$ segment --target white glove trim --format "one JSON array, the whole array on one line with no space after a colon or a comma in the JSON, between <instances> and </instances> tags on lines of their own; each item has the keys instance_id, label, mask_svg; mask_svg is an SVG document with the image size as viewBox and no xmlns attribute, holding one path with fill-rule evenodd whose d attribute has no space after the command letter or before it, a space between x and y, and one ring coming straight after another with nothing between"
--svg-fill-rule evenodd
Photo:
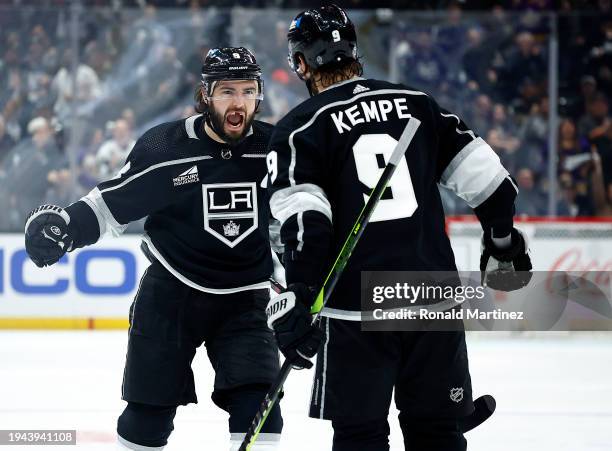
<instances>
[{"instance_id":1,"label":"white glove trim","mask_svg":"<svg viewBox=\"0 0 612 451\"><path fill-rule=\"evenodd\" d=\"M267 322L269 328L273 330L273 323L275 322L287 314L290 310L294 308L296 304L296 295L291 291L287 291L271 299L268 303L266 308Z\"/></svg>"},{"instance_id":2,"label":"white glove trim","mask_svg":"<svg viewBox=\"0 0 612 451\"><path fill-rule=\"evenodd\" d=\"M65 222L67 226L70 222L70 217L66 211L62 208L58 206L52 205L42 205L32 211L29 216L25 225L25 232L27 233L28 228L32 221L39 216L46 214L55 214L61 217Z\"/></svg>"}]
</instances>

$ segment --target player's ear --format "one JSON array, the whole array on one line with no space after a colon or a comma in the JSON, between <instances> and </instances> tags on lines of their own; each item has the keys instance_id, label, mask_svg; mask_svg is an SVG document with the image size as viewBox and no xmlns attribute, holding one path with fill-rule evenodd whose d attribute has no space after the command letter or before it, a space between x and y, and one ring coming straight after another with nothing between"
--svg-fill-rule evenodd
<instances>
[{"instance_id":1,"label":"player's ear","mask_svg":"<svg viewBox=\"0 0 612 451\"><path fill-rule=\"evenodd\" d=\"M309 78L310 76L310 71L308 66L303 56L304 55L298 54L297 57L298 63L297 72L305 78Z\"/></svg>"}]
</instances>

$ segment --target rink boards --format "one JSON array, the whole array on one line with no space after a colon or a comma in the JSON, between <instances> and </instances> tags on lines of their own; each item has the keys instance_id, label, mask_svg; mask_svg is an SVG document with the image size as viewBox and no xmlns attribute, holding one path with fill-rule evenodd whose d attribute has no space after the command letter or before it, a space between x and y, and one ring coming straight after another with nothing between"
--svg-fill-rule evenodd
<instances>
[{"instance_id":1,"label":"rink boards","mask_svg":"<svg viewBox=\"0 0 612 451\"><path fill-rule=\"evenodd\" d=\"M0 328L53 329L120 329L128 326L127 317L130 304L137 290L140 277L149 263L140 251L140 236L132 235L102 241L93 246L70 253L54 266L40 269L28 259L24 249L23 236L18 234L0 234ZM519 223L528 237L535 269L545 271L612 271L612 220L555 221L530 219ZM480 253L480 225L471 219L455 218L448 221L448 230L459 270L477 270Z\"/></svg>"}]
</instances>

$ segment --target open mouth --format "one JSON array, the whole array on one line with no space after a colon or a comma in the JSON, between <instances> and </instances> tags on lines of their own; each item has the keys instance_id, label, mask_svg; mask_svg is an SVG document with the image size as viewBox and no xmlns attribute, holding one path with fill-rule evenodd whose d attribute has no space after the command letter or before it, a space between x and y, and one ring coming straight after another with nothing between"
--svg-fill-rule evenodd
<instances>
[{"instance_id":1,"label":"open mouth","mask_svg":"<svg viewBox=\"0 0 612 451\"><path fill-rule=\"evenodd\" d=\"M235 131L240 130L243 126L245 119L245 114L242 112L234 111L226 115L226 125L229 130Z\"/></svg>"}]
</instances>

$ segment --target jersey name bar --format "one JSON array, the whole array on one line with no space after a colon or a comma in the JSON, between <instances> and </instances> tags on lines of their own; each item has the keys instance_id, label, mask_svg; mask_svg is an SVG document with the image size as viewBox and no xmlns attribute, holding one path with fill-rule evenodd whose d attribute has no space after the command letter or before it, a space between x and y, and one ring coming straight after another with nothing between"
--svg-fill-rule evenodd
<instances>
[{"instance_id":1,"label":"jersey name bar","mask_svg":"<svg viewBox=\"0 0 612 451\"><path fill-rule=\"evenodd\" d=\"M346 109L330 115L337 129L339 134L343 134L345 130L349 131L355 126L362 123L374 121L379 122L383 122L388 120L388 114L394 111L399 119L407 119L411 117L408 111L407 101L405 97L396 97L392 101L387 99L373 100L368 102L362 101Z\"/></svg>"}]
</instances>

